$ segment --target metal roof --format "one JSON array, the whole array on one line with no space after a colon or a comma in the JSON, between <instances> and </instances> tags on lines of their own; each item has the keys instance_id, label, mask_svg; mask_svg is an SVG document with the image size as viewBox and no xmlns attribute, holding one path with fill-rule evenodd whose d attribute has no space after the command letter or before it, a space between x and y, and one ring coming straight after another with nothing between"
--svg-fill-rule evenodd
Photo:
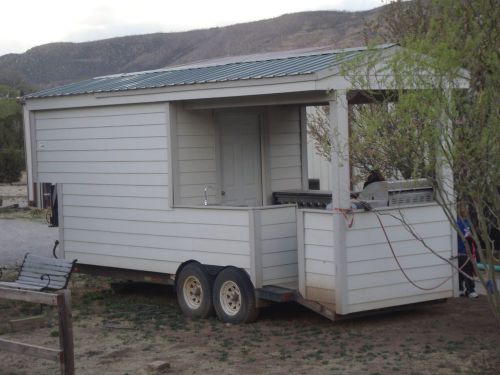
<instances>
[{"instance_id":1,"label":"metal roof","mask_svg":"<svg viewBox=\"0 0 500 375\"><path fill-rule=\"evenodd\" d=\"M310 75L325 69L333 67L352 59L367 51L365 47L340 50L296 54L284 53L280 58L279 54L268 54L248 56L236 57L230 63L221 59L210 60L199 63L156 70L120 74L98 77L26 95L25 98L40 98L124 91L179 86L198 84L293 76ZM381 45L377 49L386 49L394 45Z\"/></svg>"}]
</instances>

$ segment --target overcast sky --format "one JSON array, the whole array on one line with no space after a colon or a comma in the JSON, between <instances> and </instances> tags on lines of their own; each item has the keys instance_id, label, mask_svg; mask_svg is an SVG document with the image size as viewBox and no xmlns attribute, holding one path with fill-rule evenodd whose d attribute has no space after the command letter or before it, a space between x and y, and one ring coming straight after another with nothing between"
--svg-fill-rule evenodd
<instances>
[{"instance_id":1,"label":"overcast sky","mask_svg":"<svg viewBox=\"0 0 500 375\"><path fill-rule=\"evenodd\" d=\"M227 25L275 17L283 14L311 10L347 10L351 11L372 9L383 4L384 0L255 0L249 1L227 0L94 0L9 0L2 3L2 15L0 23L0 56L7 53L19 53L37 45L61 41L81 42L119 36L157 32L181 31Z\"/></svg>"}]
</instances>

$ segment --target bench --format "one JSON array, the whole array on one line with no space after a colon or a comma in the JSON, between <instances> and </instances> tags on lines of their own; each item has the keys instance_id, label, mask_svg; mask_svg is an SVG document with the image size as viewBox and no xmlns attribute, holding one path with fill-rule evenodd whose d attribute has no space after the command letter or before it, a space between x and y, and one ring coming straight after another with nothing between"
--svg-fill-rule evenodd
<instances>
[{"instance_id":1,"label":"bench","mask_svg":"<svg viewBox=\"0 0 500 375\"><path fill-rule=\"evenodd\" d=\"M0 282L0 286L36 291L65 289L75 266L76 260L56 259L34 255L27 253L24 258L18 275L16 280L12 282Z\"/></svg>"}]
</instances>

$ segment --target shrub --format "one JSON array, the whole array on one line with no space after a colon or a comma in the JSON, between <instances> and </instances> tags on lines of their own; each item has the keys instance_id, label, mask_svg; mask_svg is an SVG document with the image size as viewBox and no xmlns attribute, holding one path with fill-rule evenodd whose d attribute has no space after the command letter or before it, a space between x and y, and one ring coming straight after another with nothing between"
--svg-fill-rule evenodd
<instances>
[{"instance_id":1,"label":"shrub","mask_svg":"<svg viewBox=\"0 0 500 375\"><path fill-rule=\"evenodd\" d=\"M7 183L15 182L19 180L21 176L21 173L24 168L24 152L21 150L5 149L0 151L0 182Z\"/></svg>"}]
</instances>

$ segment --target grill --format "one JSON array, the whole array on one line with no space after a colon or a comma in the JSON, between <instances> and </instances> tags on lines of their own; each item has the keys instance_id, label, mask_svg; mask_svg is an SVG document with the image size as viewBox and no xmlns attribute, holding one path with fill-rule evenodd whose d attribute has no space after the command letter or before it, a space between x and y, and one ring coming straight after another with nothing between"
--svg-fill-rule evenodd
<instances>
[{"instance_id":1,"label":"grill","mask_svg":"<svg viewBox=\"0 0 500 375\"><path fill-rule=\"evenodd\" d=\"M376 205L377 207L382 206L399 206L419 204L423 204L433 202L434 198L433 189L425 179L419 179L417 180L387 181L388 200L384 200L381 205ZM326 209L327 205L332 201L331 192L327 191L309 190L287 190L285 191L278 191L273 193L273 204L277 205L282 204L296 204L300 208L309 208ZM374 201L367 201L369 202L374 203Z\"/></svg>"}]
</instances>

